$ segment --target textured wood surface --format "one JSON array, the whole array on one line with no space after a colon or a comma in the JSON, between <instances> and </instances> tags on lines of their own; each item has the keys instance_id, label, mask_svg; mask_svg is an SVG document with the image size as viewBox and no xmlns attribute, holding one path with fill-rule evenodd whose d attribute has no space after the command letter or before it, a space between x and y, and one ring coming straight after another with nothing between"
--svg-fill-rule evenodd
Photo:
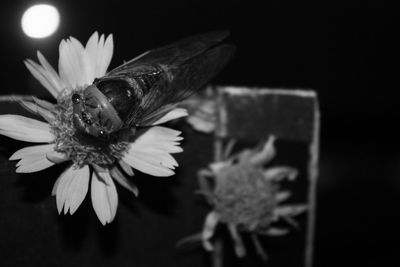
<instances>
[{"instance_id":1,"label":"textured wood surface","mask_svg":"<svg viewBox=\"0 0 400 267\"><path fill-rule=\"evenodd\" d=\"M257 140L261 138L265 138L266 133L276 135L278 139L283 139L289 141L295 141L310 142L313 136L314 110L316 96L313 91L295 90L263 89L239 87L221 87L220 115L220 122L217 134L222 137L228 136L234 138L249 140Z\"/></svg>"}]
</instances>

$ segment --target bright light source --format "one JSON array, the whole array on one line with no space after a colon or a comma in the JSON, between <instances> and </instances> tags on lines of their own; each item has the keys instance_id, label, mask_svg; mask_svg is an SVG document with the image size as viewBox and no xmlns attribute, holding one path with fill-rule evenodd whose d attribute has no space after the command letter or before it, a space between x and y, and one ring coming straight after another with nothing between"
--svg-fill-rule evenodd
<instances>
[{"instance_id":1,"label":"bright light source","mask_svg":"<svg viewBox=\"0 0 400 267\"><path fill-rule=\"evenodd\" d=\"M54 33L57 29L59 24L60 18L58 10L53 6L45 4L41 4L39 5L35 5L27 9L24 13L22 17L21 24L23 30L26 35L33 38L43 38L49 36Z\"/></svg>"}]
</instances>

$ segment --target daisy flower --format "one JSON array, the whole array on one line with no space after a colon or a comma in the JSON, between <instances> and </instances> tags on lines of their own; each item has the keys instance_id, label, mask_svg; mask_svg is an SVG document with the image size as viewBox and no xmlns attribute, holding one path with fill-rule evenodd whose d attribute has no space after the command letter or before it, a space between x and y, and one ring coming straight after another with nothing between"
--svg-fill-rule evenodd
<instances>
[{"instance_id":1,"label":"daisy flower","mask_svg":"<svg viewBox=\"0 0 400 267\"><path fill-rule=\"evenodd\" d=\"M186 117L186 122L197 131L209 134L215 131L217 123L217 97L216 91L212 87L208 87L202 92L197 94L181 102L179 106L184 108L188 110L190 115Z\"/></svg>"},{"instance_id":2,"label":"daisy flower","mask_svg":"<svg viewBox=\"0 0 400 267\"><path fill-rule=\"evenodd\" d=\"M13 114L0 115L0 134L19 140L38 144L18 150L11 156L9 160L18 160L16 172L21 173L28 173L40 171L65 161L71 161L71 165L65 170L55 182L52 192L56 197L57 208L59 213L63 211L72 215L78 208L84 199L90 188L90 195L93 208L98 218L103 225L111 222L115 217L118 204L118 197L114 180L137 196L139 190L126 177L134 175L133 168L148 174L161 177L174 175L174 169L178 164L171 154L181 152L180 142L182 138L179 131L160 126L159 124L187 115L186 109L173 109L153 124L136 132L134 139L126 139L114 140L100 145L87 142L76 133L72 118L72 105L71 96L75 93L80 93L97 78L103 76L106 72L111 60L113 52L113 40L112 35L106 37L95 32L84 46L76 39L72 37L66 40L62 40L59 46L58 74L41 53L37 53L39 64L29 59L25 60L25 65L31 73L50 93L55 99L57 103L51 103L34 97L30 100L21 101L22 105L33 113L42 117L44 121Z\"/></svg>"},{"instance_id":3,"label":"daisy flower","mask_svg":"<svg viewBox=\"0 0 400 267\"><path fill-rule=\"evenodd\" d=\"M258 254L265 260L267 256L258 239L258 235L265 235L276 236L288 233L289 229L275 226L274 224L282 219L294 226L298 226L293 217L305 211L307 205L297 204L283 204L291 195L289 190L280 190L279 184L283 179L294 180L297 175L297 170L287 166L263 167L274 158L276 152L274 146L275 137L271 135L267 142L260 148L244 150L235 155L229 156L235 142L228 143L223 154L224 160L210 164L208 169L199 170L199 183L200 189L198 193L204 195L207 201L213 208L206 217L202 232L184 239L180 242L200 240L207 251L213 251L211 240L218 224L222 223L226 225L234 244L235 253L239 257L245 257L246 251L240 233L245 232L249 233Z\"/></svg>"}]
</instances>

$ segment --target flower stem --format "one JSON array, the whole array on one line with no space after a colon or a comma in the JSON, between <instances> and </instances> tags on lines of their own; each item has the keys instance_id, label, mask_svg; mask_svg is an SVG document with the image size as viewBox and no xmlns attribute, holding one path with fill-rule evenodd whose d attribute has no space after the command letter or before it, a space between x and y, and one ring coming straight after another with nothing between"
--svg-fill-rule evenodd
<instances>
[{"instance_id":1,"label":"flower stem","mask_svg":"<svg viewBox=\"0 0 400 267\"><path fill-rule=\"evenodd\" d=\"M32 96L28 95L4 95L0 96L0 102L16 102L30 100L32 99Z\"/></svg>"},{"instance_id":2,"label":"flower stem","mask_svg":"<svg viewBox=\"0 0 400 267\"><path fill-rule=\"evenodd\" d=\"M221 238L217 238L214 242L214 248L212 252L212 267L223 267L223 241Z\"/></svg>"},{"instance_id":3,"label":"flower stem","mask_svg":"<svg viewBox=\"0 0 400 267\"><path fill-rule=\"evenodd\" d=\"M214 248L211 255L212 259L212 267L223 267L224 258L223 255L223 239L217 237L214 242ZM218 137L219 136L215 135L214 140L214 161L217 162L223 160L223 142L222 138Z\"/></svg>"}]
</instances>

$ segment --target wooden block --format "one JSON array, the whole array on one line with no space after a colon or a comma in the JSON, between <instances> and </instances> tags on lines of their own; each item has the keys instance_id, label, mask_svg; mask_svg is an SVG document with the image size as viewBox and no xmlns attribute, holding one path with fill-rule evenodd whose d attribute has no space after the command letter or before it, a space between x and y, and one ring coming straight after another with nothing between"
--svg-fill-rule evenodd
<instances>
[{"instance_id":1,"label":"wooden block","mask_svg":"<svg viewBox=\"0 0 400 267\"><path fill-rule=\"evenodd\" d=\"M239 87L219 87L220 97L219 109L220 119L217 134L220 137L225 137L250 140L258 140L265 137L265 133L274 134L277 138L291 141L301 141L310 142L313 137L313 133L315 117L316 95L314 91L271 89L262 89Z\"/></svg>"}]
</instances>

